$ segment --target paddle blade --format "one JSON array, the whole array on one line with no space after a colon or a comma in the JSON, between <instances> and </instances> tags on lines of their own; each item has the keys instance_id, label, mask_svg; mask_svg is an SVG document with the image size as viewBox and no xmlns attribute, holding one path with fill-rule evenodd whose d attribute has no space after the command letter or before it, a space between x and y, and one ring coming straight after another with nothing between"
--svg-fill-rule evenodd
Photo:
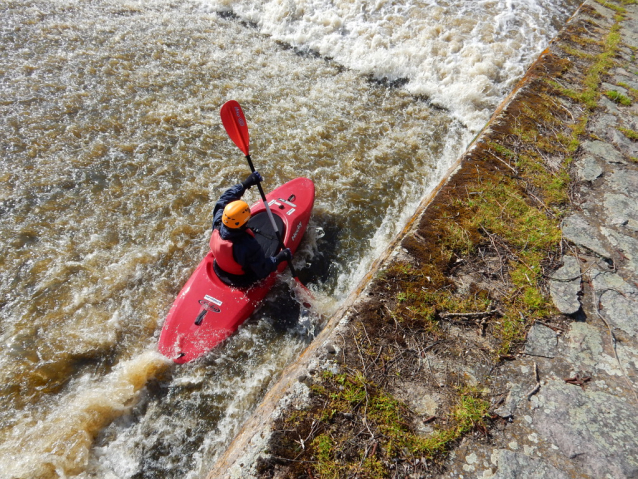
<instances>
[{"instance_id":1,"label":"paddle blade","mask_svg":"<svg viewBox=\"0 0 638 479\"><path fill-rule=\"evenodd\" d=\"M298 298L303 306L309 309L312 307L312 302L315 298L311 291L296 277L294 279L296 283L297 287Z\"/></svg>"},{"instance_id":2,"label":"paddle blade","mask_svg":"<svg viewBox=\"0 0 638 479\"><path fill-rule=\"evenodd\" d=\"M223 105L220 112L222 122L230 138L245 155L249 156L249 134L246 120L243 112L238 102L234 100L230 100Z\"/></svg>"}]
</instances>

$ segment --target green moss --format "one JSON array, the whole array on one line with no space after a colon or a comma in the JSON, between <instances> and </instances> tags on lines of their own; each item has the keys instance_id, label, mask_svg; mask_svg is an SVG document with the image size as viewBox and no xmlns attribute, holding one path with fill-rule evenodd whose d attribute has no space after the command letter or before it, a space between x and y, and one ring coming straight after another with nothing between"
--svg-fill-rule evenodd
<instances>
[{"instance_id":1,"label":"green moss","mask_svg":"<svg viewBox=\"0 0 638 479\"><path fill-rule=\"evenodd\" d=\"M499 347L495 353L499 356L509 354L513 345L522 342L524 339L527 328L530 321L526 320L524 315L514 307L507 307L503 316L499 322L495 326L495 334L499 337L500 343Z\"/></svg>"},{"instance_id":2,"label":"green moss","mask_svg":"<svg viewBox=\"0 0 638 479\"><path fill-rule=\"evenodd\" d=\"M466 255L471 253L474 247L474 243L470 237L469 232L461 225L452 220L445 223L444 230L445 228L445 234L441 245L446 249L460 255Z\"/></svg>"},{"instance_id":3,"label":"green moss","mask_svg":"<svg viewBox=\"0 0 638 479\"><path fill-rule=\"evenodd\" d=\"M426 437L420 436L411 429L410 410L396 398L359 376L325 374L323 378L322 391L331 391L318 397L325 405L319 410L306 413L305 421L316 426L310 432L310 436L304 442L298 455L309 454L311 467L320 477L333 478L351 476L377 478L388 477L390 464L394 458L407 454L432 459L445 452L452 442L479 426L485 427L490 403L483 398L480 391L470 388L460 388L457 402L441 422L446 427L440 427ZM345 452L355 433L356 435L361 425L367 433L372 433L377 440L375 445L360 451L355 459L346 457ZM336 415L324 415L326 409L342 411L361 419L361 424L343 425ZM317 420L324 424L320 428L316 427Z\"/></svg>"},{"instance_id":4,"label":"green moss","mask_svg":"<svg viewBox=\"0 0 638 479\"><path fill-rule=\"evenodd\" d=\"M579 49L574 48L567 45L562 45L561 48L562 49L568 54L574 56L585 59L592 60L595 58L595 54L590 54L592 53L585 52Z\"/></svg>"},{"instance_id":5,"label":"green moss","mask_svg":"<svg viewBox=\"0 0 638 479\"><path fill-rule=\"evenodd\" d=\"M619 82L618 85L626 89L630 94L633 100L636 101L638 98L638 89L636 89L624 82Z\"/></svg>"},{"instance_id":6,"label":"green moss","mask_svg":"<svg viewBox=\"0 0 638 479\"><path fill-rule=\"evenodd\" d=\"M366 478L380 478L387 477L387 466L380 460L376 457L366 457L363 461L361 469L361 473L359 477Z\"/></svg>"},{"instance_id":7,"label":"green moss","mask_svg":"<svg viewBox=\"0 0 638 479\"><path fill-rule=\"evenodd\" d=\"M452 312L459 313L467 313L488 310L492 302L488 295L484 292L478 292L466 297L459 296L447 289L433 292L425 290L419 283L407 285L412 300L403 306L399 311L403 316L415 321L426 323L434 322L436 314Z\"/></svg>"},{"instance_id":8,"label":"green moss","mask_svg":"<svg viewBox=\"0 0 638 479\"><path fill-rule=\"evenodd\" d=\"M539 314L542 310L544 308L548 306L547 300L540 292L536 287L525 287L523 295L523 300L528 309L534 312L538 316L545 316L540 314Z\"/></svg>"},{"instance_id":9,"label":"green moss","mask_svg":"<svg viewBox=\"0 0 638 479\"><path fill-rule=\"evenodd\" d=\"M612 90L604 92L607 97L613 101L620 104L625 106L629 106L632 104L632 100L628 97L616 91Z\"/></svg>"},{"instance_id":10,"label":"green moss","mask_svg":"<svg viewBox=\"0 0 638 479\"><path fill-rule=\"evenodd\" d=\"M589 119L589 114L585 111L581 118L574 124L569 127L572 129L572 139L569 144L567 149L570 154L576 151L580 145L579 137L585 133L587 124Z\"/></svg>"},{"instance_id":11,"label":"green moss","mask_svg":"<svg viewBox=\"0 0 638 479\"><path fill-rule=\"evenodd\" d=\"M626 11L623 7L619 6L608 0L595 0L596 2L621 14L626 13ZM624 3L627 4L629 3Z\"/></svg>"},{"instance_id":12,"label":"green moss","mask_svg":"<svg viewBox=\"0 0 638 479\"><path fill-rule=\"evenodd\" d=\"M635 131L630 129L620 127L620 128L617 129L620 131L628 138L635 141L638 141L638 132Z\"/></svg>"},{"instance_id":13,"label":"green moss","mask_svg":"<svg viewBox=\"0 0 638 479\"><path fill-rule=\"evenodd\" d=\"M334 442L328 434L321 434L313 439L311 444L315 447L317 463L315 467L316 471L324 478L338 478L340 469L338 464L334 461Z\"/></svg>"},{"instance_id":14,"label":"green moss","mask_svg":"<svg viewBox=\"0 0 638 479\"><path fill-rule=\"evenodd\" d=\"M565 87L559 83L555 79L547 78L542 81L544 81L562 95L572 99L573 100L581 102L582 100L582 93L574 89Z\"/></svg>"},{"instance_id":15,"label":"green moss","mask_svg":"<svg viewBox=\"0 0 638 479\"><path fill-rule=\"evenodd\" d=\"M620 25L616 23L602 41L603 51L596 55L592 55L581 52L577 56L592 60L592 63L587 70L583 83L583 89L579 91L572 89L563 87L560 83L553 79L545 79L546 82L562 94L570 98L580 102L592 109L596 107L599 94L599 87L601 80L601 76L605 74L614 64L614 59L620 40ZM620 8L623 12L625 10L621 8L607 2L603 2L612 9ZM616 21L622 20L622 18L617 18Z\"/></svg>"},{"instance_id":16,"label":"green moss","mask_svg":"<svg viewBox=\"0 0 638 479\"><path fill-rule=\"evenodd\" d=\"M485 419L488 415L490 403L480 397L480 393L475 389L466 389L461 395L457 405L450 414L455 422L455 432L457 437L473 429L478 425L485 425Z\"/></svg>"},{"instance_id":17,"label":"green moss","mask_svg":"<svg viewBox=\"0 0 638 479\"><path fill-rule=\"evenodd\" d=\"M570 177L567 169L560 171L552 177L545 187L545 196L548 202L559 204L566 203L568 200L567 187L570 181ZM568 166L572 160L569 156L565 161L565 165Z\"/></svg>"},{"instance_id":18,"label":"green moss","mask_svg":"<svg viewBox=\"0 0 638 479\"><path fill-rule=\"evenodd\" d=\"M467 229L481 230L497 235L516 248L520 248L526 245L535 248L546 248L549 244L553 244L560 236L556 221L549 218L535 205L528 203L523 190L516 181L504 181L497 184L487 184L483 195L476 201L473 213L467 220ZM553 196L558 196L553 190L560 187L564 189L566 185L562 177L559 183L545 185Z\"/></svg>"},{"instance_id":19,"label":"green moss","mask_svg":"<svg viewBox=\"0 0 638 479\"><path fill-rule=\"evenodd\" d=\"M489 141L491 142L488 142L489 147L493 149L500 155L507 158L511 159L515 159L517 158L517 154L513 151L505 146L500 144L493 141Z\"/></svg>"}]
</instances>

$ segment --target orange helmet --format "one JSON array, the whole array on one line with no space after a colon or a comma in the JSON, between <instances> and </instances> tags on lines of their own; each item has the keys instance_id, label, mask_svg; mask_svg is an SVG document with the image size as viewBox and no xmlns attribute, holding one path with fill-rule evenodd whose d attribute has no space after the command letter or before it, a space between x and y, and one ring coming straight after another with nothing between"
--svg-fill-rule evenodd
<instances>
[{"instance_id":1,"label":"orange helmet","mask_svg":"<svg viewBox=\"0 0 638 479\"><path fill-rule=\"evenodd\" d=\"M224 209L222 219L223 224L229 228L236 229L242 227L251 217L250 209L247 203L241 200L230 202Z\"/></svg>"}]
</instances>

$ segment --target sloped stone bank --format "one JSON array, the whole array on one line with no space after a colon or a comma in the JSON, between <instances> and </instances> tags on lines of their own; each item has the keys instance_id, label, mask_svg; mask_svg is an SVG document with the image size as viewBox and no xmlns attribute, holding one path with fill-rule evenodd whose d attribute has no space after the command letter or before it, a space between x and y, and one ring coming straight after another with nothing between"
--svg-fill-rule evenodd
<instances>
[{"instance_id":1,"label":"sloped stone bank","mask_svg":"<svg viewBox=\"0 0 638 479\"><path fill-rule=\"evenodd\" d=\"M423 207L398 241L379 262L362 289L330 320L328 326L295 364L288 368L208 477L458 477L629 478L638 476L638 249L638 62L638 7L634 1L602 2L587 1L527 73L447 179Z\"/></svg>"}]
</instances>

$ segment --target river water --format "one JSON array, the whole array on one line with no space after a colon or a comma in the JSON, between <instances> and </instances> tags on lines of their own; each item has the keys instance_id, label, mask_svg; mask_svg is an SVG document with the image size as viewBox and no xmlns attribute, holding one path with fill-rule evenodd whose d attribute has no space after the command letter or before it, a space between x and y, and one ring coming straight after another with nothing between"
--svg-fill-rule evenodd
<instances>
[{"instance_id":1,"label":"river water","mask_svg":"<svg viewBox=\"0 0 638 479\"><path fill-rule=\"evenodd\" d=\"M313 339L299 324L300 310L283 280L262 307L229 341L203 358L188 365L172 366L155 349L164 317L181 287L206 251L213 203L225 188L243 179L249 172L241 153L228 139L219 121L219 108L229 98L241 102L251 129L251 153L268 189L301 175L316 183L317 195L313 219L295 263L302 279L317 293L316 306L326 317L338 307L452 162L459 156L522 74L578 5L578 0L310 0L232 1L2 0L0 7L0 239L0 478L202 478L284 367Z\"/></svg>"}]
</instances>

